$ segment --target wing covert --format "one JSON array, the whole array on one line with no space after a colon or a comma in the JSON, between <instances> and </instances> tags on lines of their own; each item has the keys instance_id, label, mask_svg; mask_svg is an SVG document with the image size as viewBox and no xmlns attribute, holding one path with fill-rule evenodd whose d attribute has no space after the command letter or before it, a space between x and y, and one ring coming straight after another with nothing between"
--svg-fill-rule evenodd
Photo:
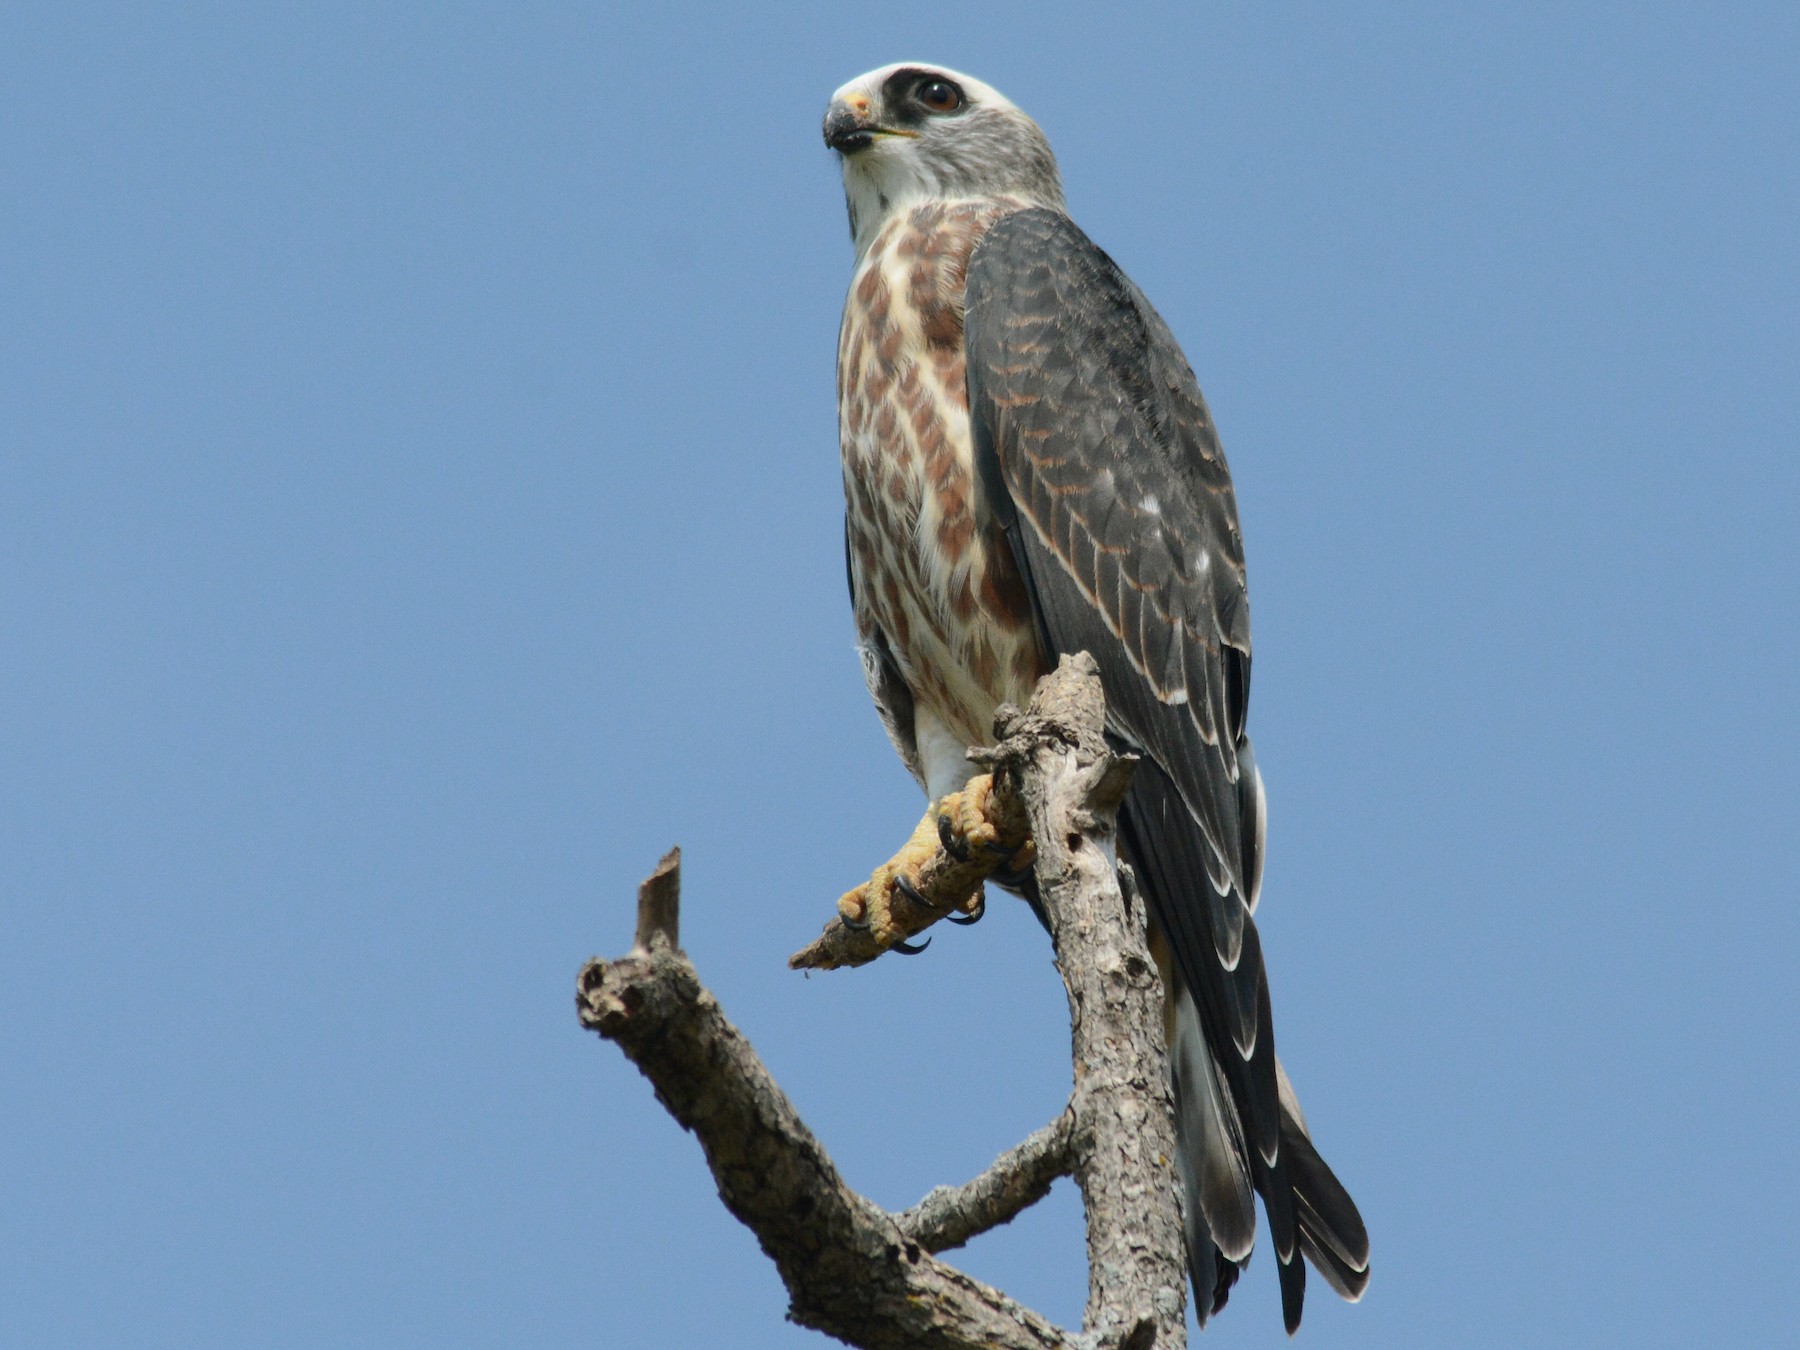
<instances>
[{"instance_id":1,"label":"wing covert","mask_svg":"<svg viewBox=\"0 0 1800 1350\"><path fill-rule=\"evenodd\" d=\"M1245 1137L1247 1165L1264 1201L1277 1254L1289 1329L1298 1323L1303 1282L1294 1191L1285 1166L1267 983L1251 912L1261 871L1261 790L1245 729L1251 645L1243 552L1228 469L1198 384L1171 333L1136 286L1065 215L1031 208L998 220L975 248L966 276L965 346L976 466L986 504L1004 523L1031 595L1047 655L1087 649L1101 666L1111 733L1146 756L1121 812L1121 840L1139 873L1184 983L1198 1004Z\"/></svg>"},{"instance_id":2,"label":"wing covert","mask_svg":"<svg viewBox=\"0 0 1800 1350\"><path fill-rule=\"evenodd\" d=\"M965 326L971 418L985 497L1007 526L1033 590L1046 647L1052 652L1090 649L1108 677L1109 717L1120 734L1161 763L1206 834L1218 961L1235 969L1259 863L1240 808L1239 757L1249 686L1250 646L1243 552L1228 469L1195 379L1171 334L1138 289L1065 215L1028 209L997 222L976 248L967 273Z\"/></svg>"}]
</instances>

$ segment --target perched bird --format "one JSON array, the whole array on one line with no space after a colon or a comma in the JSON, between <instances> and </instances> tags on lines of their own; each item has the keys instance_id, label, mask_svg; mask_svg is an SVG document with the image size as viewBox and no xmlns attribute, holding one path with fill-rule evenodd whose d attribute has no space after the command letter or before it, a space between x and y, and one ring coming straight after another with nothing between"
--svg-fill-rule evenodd
<instances>
[{"instance_id":1,"label":"perched bird","mask_svg":"<svg viewBox=\"0 0 1800 1350\"><path fill-rule=\"evenodd\" d=\"M1245 727L1251 660L1244 558L1232 485L1211 417L1181 348L1143 294L1067 216L1056 161L1039 126L988 84L939 66L902 62L856 77L833 94L822 131L841 161L856 260L842 321L837 372L849 580L863 670L893 743L934 804L913 840L935 843L939 819L974 772L964 750L987 740L1000 702L1023 703L1060 654L1086 649L1097 659L1106 696L1108 736L1142 758L1120 813L1119 844L1148 902L1153 950L1163 971L1189 1263L1201 1320L1222 1306L1255 1241L1253 1191L1261 1196L1277 1259L1285 1323L1291 1333L1301 1320L1306 1256L1338 1293L1354 1301L1368 1282L1369 1240L1354 1202L1313 1146L1291 1086L1275 1055L1268 983L1255 921L1264 841L1264 792ZM873 888L903 880L913 850L875 874Z\"/></svg>"}]
</instances>

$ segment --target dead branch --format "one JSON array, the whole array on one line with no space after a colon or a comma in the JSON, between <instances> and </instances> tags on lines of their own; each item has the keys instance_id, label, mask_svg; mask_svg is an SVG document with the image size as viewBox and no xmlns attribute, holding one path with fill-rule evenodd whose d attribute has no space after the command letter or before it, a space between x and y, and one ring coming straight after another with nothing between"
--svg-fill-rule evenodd
<instances>
[{"instance_id":1,"label":"dead branch","mask_svg":"<svg viewBox=\"0 0 1800 1350\"><path fill-rule=\"evenodd\" d=\"M1104 747L1102 694L1092 661L1081 655L1041 682L1028 712L1002 709L999 746L979 757L994 771L995 794L1027 817L1038 848L1037 873L1071 1007L1076 1087L1067 1111L963 1187L936 1189L905 1215L893 1216L849 1188L761 1062L677 948L679 854L673 851L640 890L637 946L619 962L590 961L578 979L577 1007L583 1024L616 1043L650 1080L666 1110L699 1138L727 1208L753 1231L788 1287L792 1320L869 1350L1066 1347L1070 1350L1177 1350L1185 1344L1185 1285L1159 979L1146 949L1142 908L1127 912L1114 868L1113 820L1130 768ZM1090 1291L1083 1332L1075 1336L933 1256L1014 1217L1071 1170L1082 1188L1088 1227Z\"/></svg>"},{"instance_id":2,"label":"dead branch","mask_svg":"<svg viewBox=\"0 0 1800 1350\"><path fill-rule=\"evenodd\" d=\"M1003 707L996 721L1001 745L971 757L994 768L996 779L1013 779L1037 847L1036 875L1070 1005L1079 1147L1075 1174L1086 1213L1090 1287L1084 1327L1104 1344L1175 1347L1185 1345L1186 1274L1170 1083L1163 1032L1163 989L1148 950L1144 907L1125 907L1116 870L1115 813L1128 785L1134 761L1110 754L1104 740L1104 703L1096 663L1084 653L1063 659L1057 671L1042 680L1027 712Z\"/></svg>"},{"instance_id":3,"label":"dead branch","mask_svg":"<svg viewBox=\"0 0 1800 1350\"><path fill-rule=\"evenodd\" d=\"M899 1228L928 1252L937 1253L961 1246L975 1236L1006 1223L1047 1194L1056 1179L1072 1174L1075 1164L1076 1125L1072 1106L1054 1121L996 1159L985 1173L960 1187L935 1187L916 1206L895 1217Z\"/></svg>"},{"instance_id":4,"label":"dead branch","mask_svg":"<svg viewBox=\"0 0 1800 1350\"><path fill-rule=\"evenodd\" d=\"M666 1110L699 1138L727 1209L754 1232L790 1290L792 1319L869 1350L930 1347L934 1350L1044 1350L1071 1344L1065 1332L989 1287L936 1260L888 1214L849 1188L741 1033L732 1026L685 956L640 912L640 929L650 928L649 942L617 962L590 961L579 978L577 1004L582 1023L615 1042L649 1079ZM679 884L676 865L666 859L665 886L643 888L645 897L666 896Z\"/></svg>"}]
</instances>

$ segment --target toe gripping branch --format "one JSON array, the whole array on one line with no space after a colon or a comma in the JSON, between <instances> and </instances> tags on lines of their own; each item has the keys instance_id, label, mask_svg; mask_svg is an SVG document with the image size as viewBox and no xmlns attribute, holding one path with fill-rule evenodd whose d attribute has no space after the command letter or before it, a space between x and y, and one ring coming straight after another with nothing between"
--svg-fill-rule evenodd
<instances>
[{"instance_id":1,"label":"toe gripping branch","mask_svg":"<svg viewBox=\"0 0 1800 1350\"><path fill-rule=\"evenodd\" d=\"M874 872L868 882L846 893L838 902L838 913L814 942L788 960L794 969L830 969L867 964L889 949L917 955L927 944L909 940L942 918L964 925L979 921L985 909L983 884L992 873L1028 869L1033 858L1024 812L1003 775L982 774L932 805L901 850Z\"/></svg>"}]
</instances>

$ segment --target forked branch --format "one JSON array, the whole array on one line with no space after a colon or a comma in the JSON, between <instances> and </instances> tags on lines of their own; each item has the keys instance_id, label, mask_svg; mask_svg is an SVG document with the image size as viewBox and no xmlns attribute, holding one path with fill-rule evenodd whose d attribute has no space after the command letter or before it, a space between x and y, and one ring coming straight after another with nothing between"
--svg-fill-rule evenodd
<instances>
[{"instance_id":1,"label":"forked branch","mask_svg":"<svg viewBox=\"0 0 1800 1350\"><path fill-rule=\"evenodd\" d=\"M1145 948L1144 915L1126 908L1113 865L1113 820L1130 768L1104 747L1101 690L1091 661L1080 655L1041 682L1029 711L1001 710L999 746L978 756L994 773L996 793L1018 804L1038 845L1037 877L1070 1000L1076 1087L1066 1111L963 1187L938 1187L905 1214L891 1215L848 1187L789 1101L678 949L679 854L672 851L640 890L637 946L618 962L590 961L578 977L577 1007L583 1024L616 1043L647 1077L670 1115L698 1136L727 1209L753 1230L789 1289L792 1319L868 1350L1067 1347L1071 1350L1177 1348L1185 1344L1185 1286L1158 976ZM1046 1194L1056 1177L1075 1174L1087 1213L1090 1289L1083 1333L1071 1333L934 1257L1007 1220Z\"/></svg>"}]
</instances>

